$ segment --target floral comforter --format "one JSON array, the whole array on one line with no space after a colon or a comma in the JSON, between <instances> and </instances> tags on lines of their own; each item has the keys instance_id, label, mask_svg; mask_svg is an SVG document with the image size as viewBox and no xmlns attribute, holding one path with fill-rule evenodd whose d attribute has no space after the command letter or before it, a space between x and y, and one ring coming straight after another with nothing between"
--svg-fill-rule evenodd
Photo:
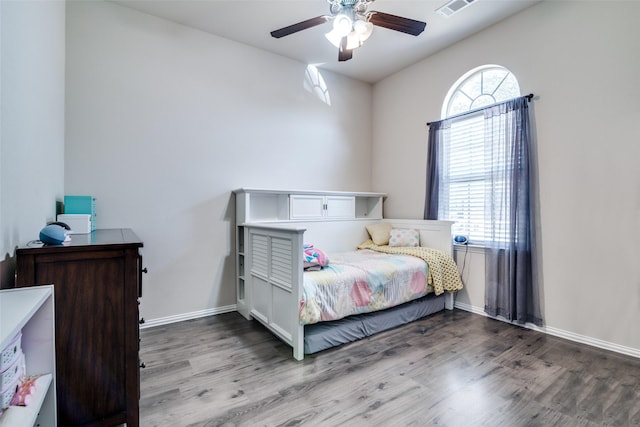
<instances>
[{"instance_id":1,"label":"floral comforter","mask_svg":"<svg viewBox=\"0 0 640 427\"><path fill-rule=\"evenodd\" d=\"M330 263L319 271L308 271L304 273L304 289L300 307L300 324L311 324L319 322L339 319L350 315L375 311L395 306L423 296L432 291L432 287L428 285L429 269L425 261L415 256L400 254L387 254L367 249L352 252L331 254Z\"/></svg>"}]
</instances>

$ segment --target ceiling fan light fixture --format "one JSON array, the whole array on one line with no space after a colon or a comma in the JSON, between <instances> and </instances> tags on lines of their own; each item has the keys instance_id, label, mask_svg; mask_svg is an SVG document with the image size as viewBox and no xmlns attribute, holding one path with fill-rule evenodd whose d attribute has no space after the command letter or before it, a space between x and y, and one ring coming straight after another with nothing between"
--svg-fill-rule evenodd
<instances>
[{"instance_id":1,"label":"ceiling fan light fixture","mask_svg":"<svg viewBox=\"0 0 640 427\"><path fill-rule=\"evenodd\" d=\"M346 36L352 31L353 21L347 15L343 14L338 14L334 19L333 24L333 28L336 33L342 37Z\"/></svg>"},{"instance_id":2,"label":"ceiling fan light fixture","mask_svg":"<svg viewBox=\"0 0 640 427\"><path fill-rule=\"evenodd\" d=\"M347 47L346 45L347 50L352 50L362 46L362 41L357 33L358 32L352 31L347 37Z\"/></svg>"},{"instance_id":3,"label":"ceiling fan light fixture","mask_svg":"<svg viewBox=\"0 0 640 427\"><path fill-rule=\"evenodd\" d=\"M369 38L372 33L373 29L373 24L370 22L358 19L353 25L354 31L358 36L361 42L363 42Z\"/></svg>"},{"instance_id":4,"label":"ceiling fan light fixture","mask_svg":"<svg viewBox=\"0 0 640 427\"><path fill-rule=\"evenodd\" d=\"M343 36L339 30L334 29L325 35L328 41L337 48L341 47L342 38L347 36L347 49L352 50L362 46L364 42L370 37L373 29L373 24L362 20L356 20L353 25L353 30L349 32L346 36Z\"/></svg>"},{"instance_id":5,"label":"ceiling fan light fixture","mask_svg":"<svg viewBox=\"0 0 640 427\"><path fill-rule=\"evenodd\" d=\"M331 31L325 34L325 36L329 42L339 49L342 37L334 30Z\"/></svg>"}]
</instances>

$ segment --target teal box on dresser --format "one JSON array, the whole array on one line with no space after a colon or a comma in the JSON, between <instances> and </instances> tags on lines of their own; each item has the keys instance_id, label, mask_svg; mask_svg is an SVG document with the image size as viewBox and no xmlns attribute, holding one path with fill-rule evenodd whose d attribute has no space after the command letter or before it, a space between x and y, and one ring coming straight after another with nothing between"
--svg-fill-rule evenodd
<instances>
[{"instance_id":1,"label":"teal box on dresser","mask_svg":"<svg viewBox=\"0 0 640 427\"><path fill-rule=\"evenodd\" d=\"M87 214L91 215L91 231L94 231L96 227L95 198L92 196L76 196L72 195L70 196L64 195L64 214Z\"/></svg>"}]
</instances>

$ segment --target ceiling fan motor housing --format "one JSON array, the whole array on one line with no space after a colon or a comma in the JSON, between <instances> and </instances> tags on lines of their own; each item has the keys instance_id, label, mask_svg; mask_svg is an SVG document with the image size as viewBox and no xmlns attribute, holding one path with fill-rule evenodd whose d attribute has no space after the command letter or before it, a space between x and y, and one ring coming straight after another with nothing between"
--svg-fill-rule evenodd
<instances>
[{"instance_id":1,"label":"ceiling fan motor housing","mask_svg":"<svg viewBox=\"0 0 640 427\"><path fill-rule=\"evenodd\" d=\"M330 10L332 15L336 15L340 13L350 14L352 15L365 13L368 6L373 0L327 0L330 4ZM354 17L350 16L352 18Z\"/></svg>"}]
</instances>

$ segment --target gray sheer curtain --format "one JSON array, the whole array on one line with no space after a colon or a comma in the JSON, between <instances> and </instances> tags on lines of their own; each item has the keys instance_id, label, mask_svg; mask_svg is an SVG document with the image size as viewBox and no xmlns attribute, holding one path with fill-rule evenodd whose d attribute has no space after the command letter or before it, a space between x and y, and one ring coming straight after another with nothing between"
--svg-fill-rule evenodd
<instances>
[{"instance_id":1,"label":"gray sheer curtain","mask_svg":"<svg viewBox=\"0 0 640 427\"><path fill-rule=\"evenodd\" d=\"M485 244L485 311L491 316L502 316L509 320L521 323L531 322L537 325L542 325L539 301L535 236L535 202L532 197L532 173L531 132L527 97L522 97L484 109L485 140L485 161L492 165L489 178L485 182L493 191L485 191L485 230L489 230L490 238Z\"/></svg>"},{"instance_id":2,"label":"gray sheer curtain","mask_svg":"<svg viewBox=\"0 0 640 427\"><path fill-rule=\"evenodd\" d=\"M430 124L429 128L428 151L425 206L424 213L424 219L436 220L438 217L439 204L442 197L440 190L440 178L446 166L443 156L444 150L442 148L448 141L451 122L447 120L441 120Z\"/></svg>"},{"instance_id":3,"label":"gray sheer curtain","mask_svg":"<svg viewBox=\"0 0 640 427\"><path fill-rule=\"evenodd\" d=\"M502 316L509 320L523 324L527 322L542 325L537 278L537 266L535 238L535 206L532 177L531 133L527 97L521 97L483 109L485 122L485 165L489 165L486 169L485 192L485 312L492 316ZM438 219L439 204L448 203L441 182L441 175L446 172L447 162L442 145L448 142L451 120L443 120L429 124L427 180L424 219Z\"/></svg>"}]
</instances>

